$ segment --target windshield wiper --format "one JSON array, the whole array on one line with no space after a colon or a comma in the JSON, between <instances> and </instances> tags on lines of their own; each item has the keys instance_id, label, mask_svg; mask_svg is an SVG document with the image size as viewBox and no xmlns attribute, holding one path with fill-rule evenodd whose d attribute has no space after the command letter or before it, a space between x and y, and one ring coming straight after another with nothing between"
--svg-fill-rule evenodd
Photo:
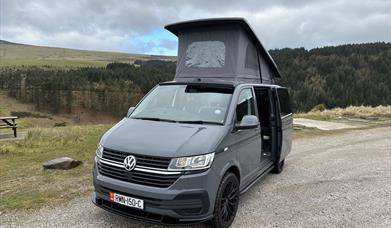
<instances>
[{"instance_id":1,"label":"windshield wiper","mask_svg":"<svg viewBox=\"0 0 391 228\"><path fill-rule=\"evenodd\" d=\"M172 122L174 123L178 121L168 119L164 119L151 117L131 117L134 119L140 119L144 120L157 121Z\"/></svg>"},{"instance_id":2,"label":"windshield wiper","mask_svg":"<svg viewBox=\"0 0 391 228\"><path fill-rule=\"evenodd\" d=\"M208 124L219 125L223 125L222 123L207 121L198 120L194 120L192 121L178 121L178 123L182 123L195 124Z\"/></svg>"}]
</instances>

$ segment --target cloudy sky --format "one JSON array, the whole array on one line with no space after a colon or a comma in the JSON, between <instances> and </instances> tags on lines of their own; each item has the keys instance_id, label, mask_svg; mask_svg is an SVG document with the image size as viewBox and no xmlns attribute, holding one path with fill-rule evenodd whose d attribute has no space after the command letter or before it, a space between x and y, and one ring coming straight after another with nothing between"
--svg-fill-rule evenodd
<instances>
[{"instance_id":1,"label":"cloudy sky","mask_svg":"<svg viewBox=\"0 0 391 228\"><path fill-rule=\"evenodd\" d=\"M176 55L176 49L177 41L176 37L163 29L164 24L185 20L213 17L243 17L248 20L266 48L303 47L309 49L317 47L350 43L357 43L381 41L391 42L391 0L263 0L196 0L192 1L176 0L76 0L0 0L0 38L10 41L37 45L108 51L118 51L132 53L139 53Z\"/></svg>"}]
</instances>

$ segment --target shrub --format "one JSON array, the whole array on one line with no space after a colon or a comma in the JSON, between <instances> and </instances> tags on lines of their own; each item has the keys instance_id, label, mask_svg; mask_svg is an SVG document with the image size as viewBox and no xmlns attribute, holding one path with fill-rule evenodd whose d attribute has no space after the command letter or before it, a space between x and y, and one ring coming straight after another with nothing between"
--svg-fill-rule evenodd
<instances>
[{"instance_id":1,"label":"shrub","mask_svg":"<svg viewBox=\"0 0 391 228\"><path fill-rule=\"evenodd\" d=\"M315 106L311 109L311 113L312 112L320 111L321 112L327 109L326 105L324 104L319 104Z\"/></svg>"}]
</instances>

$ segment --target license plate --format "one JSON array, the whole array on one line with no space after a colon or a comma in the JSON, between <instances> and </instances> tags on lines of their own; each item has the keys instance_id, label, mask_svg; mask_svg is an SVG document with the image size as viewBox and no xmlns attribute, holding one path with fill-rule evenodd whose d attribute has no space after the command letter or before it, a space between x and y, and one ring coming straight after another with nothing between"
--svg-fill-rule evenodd
<instances>
[{"instance_id":1,"label":"license plate","mask_svg":"<svg viewBox=\"0 0 391 228\"><path fill-rule=\"evenodd\" d=\"M109 193L110 201L113 202L130 207L141 209L144 209L144 201L140 199L138 199L131 197L126 196L112 192Z\"/></svg>"}]
</instances>

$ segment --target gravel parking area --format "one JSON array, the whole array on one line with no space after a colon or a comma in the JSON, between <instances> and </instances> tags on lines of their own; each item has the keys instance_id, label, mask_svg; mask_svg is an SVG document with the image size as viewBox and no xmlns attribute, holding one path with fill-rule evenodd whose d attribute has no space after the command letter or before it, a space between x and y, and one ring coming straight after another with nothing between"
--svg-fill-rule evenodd
<instances>
[{"instance_id":1,"label":"gravel parking area","mask_svg":"<svg viewBox=\"0 0 391 228\"><path fill-rule=\"evenodd\" d=\"M269 174L255 185L245 194L241 196L239 210L236 218L232 227L391 227L391 126L366 130L353 130L343 134L299 139L294 141L292 153L287 158L285 169L281 175ZM86 198L77 199L62 207L50 208L44 208L29 214L23 213L5 214L1 215L1 227L161 227L114 215L96 207ZM192 227L206 227L203 225L196 225Z\"/></svg>"},{"instance_id":2,"label":"gravel parking area","mask_svg":"<svg viewBox=\"0 0 391 228\"><path fill-rule=\"evenodd\" d=\"M351 124L342 123L327 121L314 120L310 119L302 118L294 118L294 124L297 125L301 125L306 127L317 128L321 130L336 130L341 129L354 128L359 126L349 125Z\"/></svg>"}]
</instances>

